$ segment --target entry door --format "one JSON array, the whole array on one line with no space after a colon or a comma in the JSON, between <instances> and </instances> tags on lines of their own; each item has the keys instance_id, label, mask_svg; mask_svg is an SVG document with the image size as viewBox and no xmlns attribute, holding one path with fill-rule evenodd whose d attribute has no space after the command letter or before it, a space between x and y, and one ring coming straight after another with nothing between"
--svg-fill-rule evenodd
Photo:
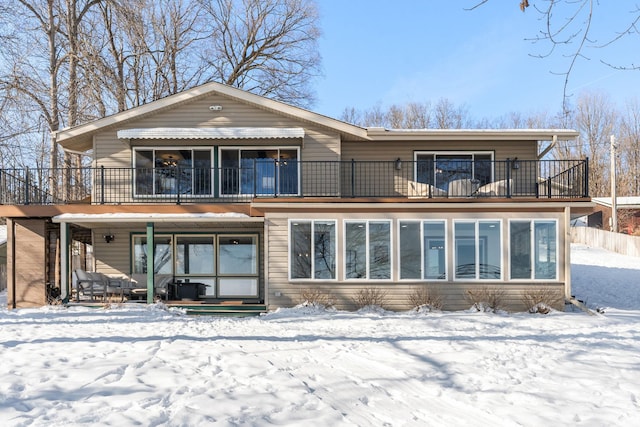
<instances>
[{"instance_id":1,"label":"entry door","mask_svg":"<svg viewBox=\"0 0 640 427\"><path fill-rule=\"evenodd\" d=\"M258 240L256 235L219 235L218 240L219 255L218 260L217 298L257 298L259 294L258 267Z\"/></svg>"}]
</instances>

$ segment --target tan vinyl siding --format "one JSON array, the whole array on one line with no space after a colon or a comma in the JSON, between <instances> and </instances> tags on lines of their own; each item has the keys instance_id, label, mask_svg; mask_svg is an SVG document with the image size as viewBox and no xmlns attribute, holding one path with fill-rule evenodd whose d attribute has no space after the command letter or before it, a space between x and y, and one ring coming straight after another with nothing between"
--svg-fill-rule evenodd
<instances>
[{"instance_id":1,"label":"tan vinyl siding","mask_svg":"<svg viewBox=\"0 0 640 427\"><path fill-rule=\"evenodd\" d=\"M471 152L484 151L494 151L494 160L502 160L518 158L522 160L535 160L537 155L537 141L461 141L435 141L391 142L387 141L377 142L356 142L344 141L342 145L342 156L344 160L361 160L392 161L398 158L404 161L413 161L415 152L426 151L467 151Z\"/></svg>"},{"instance_id":2,"label":"tan vinyl siding","mask_svg":"<svg viewBox=\"0 0 640 427\"><path fill-rule=\"evenodd\" d=\"M300 147L300 159L304 161L310 160L319 161L335 161L340 159L340 137L338 133L317 126L282 116L218 96L211 96L165 111L139 121L129 123L125 126L110 129L94 136L95 167L123 168L120 172L109 171L109 179L105 182L106 198L116 199L109 191L116 191L128 198L132 193L131 184L133 180L129 169L133 164L132 147L182 146L197 147L240 146L267 146L280 147L293 146ZM229 139L211 140L191 139L169 140L138 140L130 141L117 138L116 130L126 128L171 127L304 127L306 136L301 140L296 138L286 139ZM311 170L302 175L303 188L312 188L319 187L319 182L327 182L326 174ZM223 105L223 110L218 112L209 110L209 105ZM336 189L338 176L334 174L329 180ZM99 202L94 192L94 201Z\"/></svg>"},{"instance_id":3,"label":"tan vinyl siding","mask_svg":"<svg viewBox=\"0 0 640 427\"><path fill-rule=\"evenodd\" d=\"M360 189L362 182L376 183L368 189L365 185L357 196L366 197L380 193L393 196L408 196L408 185L413 176L415 153L444 151L451 152L492 152L494 161L502 162L507 159L536 160L537 152L537 141L437 141L392 142L342 142L342 158L346 161L353 159L357 161L380 162L379 164L355 164L353 168L348 164L343 165L341 176L342 180L342 194L350 195L352 176ZM537 172L526 168L537 167L535 162L521 162L522 168L512 178L513 187L511 191L516 192L520 195L527 194L535 195ZM493 181L498 181L506 178L503 164L495 164ZM394 162L397 158L401 160L401 169L395 169Z\"/></svg>"},{"instance_id":4,"label":"tan vinyl siding","mask_svg":"<svg viewBox=\"0 0 640 427\"><path fill-rule=\"evenodd\" d=\"M336 302L337 308L351 310L355 308L353 300L361 289L376 287L387 291L388 308L395 310L406 310L411 308L408 304L408 296L419 286L427 286L434 289L442 298L445 310L459 310L469 308L472 304L467 300L466 290L485 287L505 290L505 305L508 310L523 311L522 292L528 289L550 288L562 298L565 292L564 273L565 254L562 250L565 244L566 231L562 213L540 212L534 214L507 212L447 212L441 211L418 213L386 213L382 212L352 213L337 212L316 214L303 212L285 214L267 213L265 218L268 225L268 266L267 287L268 303L271 308L282 306L290 306L300 303L301 289L321 289L332 294ZM517 281L513 282L508 279L509 269L509 219L557 219L558 244L557 248L558 280L549 282L539 281ZM484 280L476 281L453 280L453 222L462 219L494 219L502 221L502 279L495 281ZM447 240L447 267L448 279L444 281L415 281L399 280L398 245L398 220L444 220L446 224ZM364 281L344 280L344 220L392 220L392 280L386 281L362 280ZM337 255L336 260L336 280L331 281L309 280L289 280L289 238L288 233L289 219L304 220L336 220Z\"/></svg>"}]
</instances>

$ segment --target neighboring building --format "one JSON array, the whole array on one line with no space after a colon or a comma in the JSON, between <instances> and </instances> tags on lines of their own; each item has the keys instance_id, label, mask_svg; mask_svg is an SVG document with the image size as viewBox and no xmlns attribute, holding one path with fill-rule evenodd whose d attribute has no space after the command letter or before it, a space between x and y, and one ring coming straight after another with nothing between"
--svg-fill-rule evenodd
<instances>
[{"instance_id":1,"label":"neighboring building","mask_svg":"<svg viewBox=\"0 0 640 427\"><path fill-rule=\"evenodd\" d=\"M77 243L93 245L93 263L86 268L110 276L125 276L146 288L149 302L160 286L172 285L164 294L169 303L185 298L196 302L262 304L269 308L295 305L306 288L332 293L338 308L353 309L353 297L361 290L373 287L385 289L389 308L408 309L407 296L422 286L442 296L445 309L468 309L467 290L483 287L504 289L510 309L522 309L522 291L544 288L562 297L571 296L568 229L571 217L586 214L593 206L587 192L588 164L585 160L566 161L540 160L556 141L576 139L577 131L556 129L496 130L394 130L360 127L213 82L142 106L56 133L57 142L70 153L89 152L93 160L82 176L66 175L75 194L56 197L32 185L25 171L0 171L0 183L12 184L14 200L0 207L0 216L8 218L9 275L9 307L44 305L53 289L63 300L85 298L75 294L71 284L80 282L70 260L78 256Z\"/></svg>"},{"instance_id":2,"label":"neighboring building","mask_svg":"<svg viewBox=\"0 0 640 427\"><path fill-rule=\"evenodd\" d=\"M0 291L5 291L7 283L6 281L7 263L7 244L6 246L7 238L7 232L6 225L0 225Z\"/></svg>"},{"instance_id":3,"label":"neighboring building","mask_svg":"<svg viewBox=\"0 0 640 427\"><path fill-rule=\"evenodd\" d=\"M617 212L618 232L629 234L640 234L640 197L616 197L617 207ZM612 197L599 197L592 199L595 204L593 211L587 218L587 223L589 227L593 227L611 231L612 225Z\"/></svg>"}]
</instances>

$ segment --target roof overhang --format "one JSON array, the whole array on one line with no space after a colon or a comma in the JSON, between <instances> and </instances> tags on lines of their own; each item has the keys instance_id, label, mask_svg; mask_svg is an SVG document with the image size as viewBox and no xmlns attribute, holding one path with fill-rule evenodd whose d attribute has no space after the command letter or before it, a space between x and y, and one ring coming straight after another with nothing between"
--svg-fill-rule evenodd
<instances>
[{"instance_id":1,"label":"roof overhang","mask_svg":"<svg viewBox=\"0 0 640 427\"><path fill-rule=\"evenodd\" d=\"M305 132L303 128L243 127L185 128L158 127L154 128L125 129L116 131L118 139L264 139L287 138L304 138Z\"/></svg>"},{"instance_id":2,"label":"roof overhang","mask_svg":"<svg viewBox=\"0 0 640 427\"><path fill-rule=\"evenodd\" d=\"M579 135L579 131L568 129L413 129L409 130L376 128L367 128L367 134L371 139L379 141L426 140L452 140L497 141L501 140L514 141L550 141L556 138L563 141L576 139Z\"/></svg>"}]
</instances>

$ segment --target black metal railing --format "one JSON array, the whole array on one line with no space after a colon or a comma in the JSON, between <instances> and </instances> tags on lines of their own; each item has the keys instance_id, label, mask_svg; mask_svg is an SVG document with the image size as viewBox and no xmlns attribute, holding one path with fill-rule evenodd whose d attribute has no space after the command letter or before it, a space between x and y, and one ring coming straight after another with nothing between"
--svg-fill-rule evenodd
<instances>
[{"instance_id":1,"label":"black metal railing","mask_svg":"<svg viewBox=\"0 0 640 427\"><path fill-rule=\"evenodd\" d=\"M430 161L399 161L302 161L262 160L250 162L239 167L201 168L168 167L162 168L110 168L106 167L71 169L0 169L0 203L20 205L33 204L63 204L83 201L95 204L194 203L249 202L255 198L309 197L370 198L452 198L465 197L544 198L588 198L588 160L530 160L470 161L466 160ZM53 181L57 191L50 190Z\"/></svg>"}]
</instances>

